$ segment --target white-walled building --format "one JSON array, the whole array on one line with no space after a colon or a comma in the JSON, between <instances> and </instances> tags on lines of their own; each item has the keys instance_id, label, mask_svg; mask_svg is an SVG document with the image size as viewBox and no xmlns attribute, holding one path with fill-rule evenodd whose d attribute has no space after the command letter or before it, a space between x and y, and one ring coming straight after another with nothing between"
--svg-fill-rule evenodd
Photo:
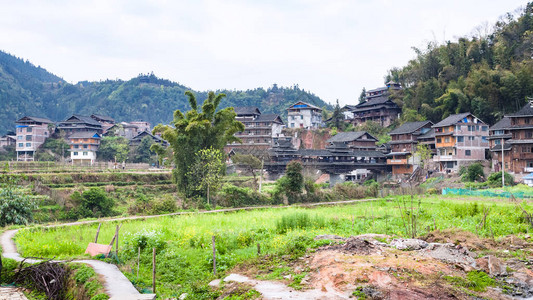
<instances>
[{"instance_id":1,"label":"white-walled building","mask_svg":"<svg viewBox=\"0 0 533 300\"><path fill-rule=\"evenodd\" d=\"M296 128L313 129L317 129L323 126L322 117L322 109L316 106L300 101L299 101L288 108L288 128Z\"/></svg>"},{"instance_id":2,"label":"white-walled building","mask_svg":"<svg viewBox=\"0 0 533 300\"><path fill-rule=\"evenodd\" d=\"M73 164L93 164L96 160L96 153L99 147L101 136L96 132L77 132L72 134L69 138L70 149L71 155L71 160Z\"/></svg>"}]
</instances>

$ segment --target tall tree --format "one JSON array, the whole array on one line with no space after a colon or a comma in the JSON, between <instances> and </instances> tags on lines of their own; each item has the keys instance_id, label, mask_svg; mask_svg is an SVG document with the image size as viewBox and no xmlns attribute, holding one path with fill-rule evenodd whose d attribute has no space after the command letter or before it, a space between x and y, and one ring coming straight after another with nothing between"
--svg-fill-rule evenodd
<instances>
[{"instance_id":1,"label":"tall tree","mask_svg":"<svg viewBox=\"0 0 533 300\"><path fill-rule=\"evenodd\" d=\"M195 95L191 92L187 90L186 94L188 98L191 109L184 114L179 110L174 111L174 119L171 123L171 126L158 124L154 129L152 133L161 133L163 138L169 142L174 152L174 162L176 167L173 171L173 178L177 185L179 191L188 197L196 195L204 197L205 193L196 189L196 179L188 176L191 168L195 163L197 159L196 153L202 150L211 148L222 151L225 145L232 142L240 142L240 140L233 135L237 132L244 131L244 125L240 122L235 120L236 114L233 107L217 110L221 101L226 95L209 92L207 99L203 103L201 109L199 109Z\"/></svg>"},{"instance_id":2,"label":"tall tree","mask_svg":"<svg viewBox=\"0 0 533 300\"><path fill-rule=\"evenodd\" d=\"M366 101L366 90L364 86L360 94L358 99L359 103L364 103L362 102Z\"/></svg>"},{"instance_id":3,"label":"tall tree","mask_svg":"<svg viewBox=\"0 0 533 300\"><path fill-rule=\"evenodd\" d=\"M222 150L211 148L203 149L196 153L196 161L188 173L189 177L195 179L194 185L196 190L206 194L207 204L210 205L210 195L216 193L220 187L221 180L223 176L224 168L224 155Z\"/></svg>"}]
</instances>

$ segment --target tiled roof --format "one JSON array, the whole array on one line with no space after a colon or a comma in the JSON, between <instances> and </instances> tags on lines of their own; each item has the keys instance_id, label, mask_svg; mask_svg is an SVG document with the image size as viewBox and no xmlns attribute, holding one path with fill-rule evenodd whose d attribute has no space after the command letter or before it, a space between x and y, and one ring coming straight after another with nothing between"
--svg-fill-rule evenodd
<instances>
[{"instance_id":1,"label":"tiled roof","mask_svg":"<svg viewBox=\"0 0 533 300\"><path fill-rule=\"evenodd\" d=\"M25 122L20 120L25 119L29 119L35 122L46 123L51 124L49 123L54 123L54 122L46 118L36 117L28 116L26 116L16 121L16 123L23 122Z\"/></svg>"},{"instance_id":2,"label":"tiled roof","mask_svg":"<svg viewBox=\"0 0 533 300\"><path fill-rule=\"evenodd\" d=\"M243 115L248 115L261 114L261 113L258 107L250 106L246 106L244 107L234 107L234 109L236 113L238 116Z\"/></svg>"},{"instance_id":3,"label":"tiled roof","mask_svg":"<svg viewBox=\"0 0 533 300\"><path fill-rule=\"evenodd\" d=\"M466 117L472 114L468 112L467 113L455 114L449 116L443 120L432 126L433 127L439 127L453 125L458 123Z\"/></svg>"},{"instance_id":4,"label":"tiled roof","mask_svg":"<svg viewBox=\"0 0 533 300\"><path fill-rule=\"evenodd\" d=\"M68 121L68 120L74 117L75 118L79 120L80 122L97 126L100 126L101 128L101 124L92 118L88 116L86 116L74 114L61 123L73 123Z\"/></svg>"},{"instance_id":5,"label":"tiled roof","mask_svg":"<svg viewBox=\"0 0 533 300\"><path fill-rule=\"evenodd\" d=\"M99 119L103 121L114 123L115 121L114 119L108 116L98 115L99 114L95 114L91 115L91 118L95 119Z\"/></svg>"},{"instance_id":6,"label":"tiled roof","mask_svg":"<svg viewBox=\"0 0 533 300\"><path fill-rule=\"evenodd\" d=\"M507 128L511 127L511 119L507 116L503 118L495 124L489 128L489 131L498 130L509 129Z\"/></svg>"},{"instance_id":7,"label":"tiled roof","mask_svg":"<svg viewBox=\"0 0 533 300\"><path fill-rule=\"evenodd\" d=\"M429 131L419 136L418 135L418 139L427 139L434 138L435 136L435 132L433 128L432 127Z\"/></svg>"},{"instance_id":8,"label":"tiled roof","mask_svg":"<svg viewBox=\"0 0 533 300\"><path fill-rule=\"evenodd\" d=\"M68 137L72 139L87 138L100 138L100 135L95 131L81 131L79 132L75 132Z\"/></svg>"},{"instance_id":9,"label":"tiled roof","mask_svg":"<svg viewBox=\"0 0 533 300\"><path fill-rule=\"evenodd\" d=\"M322 110L322 109L318 107L308 103L300 101L298 101L298 102L292 105L288 108L289 110L292 109L306 109L308 108L313 109ZM307 107L294 107L298 105L304 105Z\"/></svg>"},{"instance_id":10,"label":"tiled roof","mask_svg":"<svg viewBox=\"0 0 533 300\"><path fill-rule=\"evenodd\" d=\"M533 116L533 103L528 103L522 107L519 111L513 114L507 116L512 117L531 116Z\"/></svg>"},{"instance_id":11,"label":"tiled roof","mask_svg":"<svg viewBox=\"0 0 533 300\"><path fill-rule=\"evenodd\" d=\"M364 135L367 134L377 141L377 139L366 132L364 131L358 131L356 132L342 132L338 133L334 136L333 136L326 141L327 143L340 142L349 142L354 141L358 139ZM371 140L369 139L369 141L373 141Z\"/></svg>"},{"instance_id":12,"label":"tiled roof","mask_svg":"<svg viewBox=\"0 0 533 300\"><path fill-rule=\"evenodd\" d=\"M416 122L407 122L403 124L389 133L389 135L400 134L412 133L425 126L428 124L432 125L434 124L430 121L420 121Z\"/></svg>"},{"instance_id":13,"label":"tiled roof","mask_svg":"<svg viewBox=\"0 0 533 300\"><path fill-rule=\"evenodd\" d=\"M373 97L366 101L357 105L356 104L356 109L362 108L364 107L373 106L386 103L387 102L391 100L388 97L388 95L381 95L379 96Z\"/></svg>"},{"instance_id":14,"label":"tiled roof","mask_svg":"<svg viewBox=\"0 0 533 300\"><path fill-rule=\"evenodd\" d=\"M261 114L254 120L251 122L271 122L276 121L277 117L278 118L282 125L283 123L283 122L279 116L278 114Z\"/></svg>"}]
</instances>

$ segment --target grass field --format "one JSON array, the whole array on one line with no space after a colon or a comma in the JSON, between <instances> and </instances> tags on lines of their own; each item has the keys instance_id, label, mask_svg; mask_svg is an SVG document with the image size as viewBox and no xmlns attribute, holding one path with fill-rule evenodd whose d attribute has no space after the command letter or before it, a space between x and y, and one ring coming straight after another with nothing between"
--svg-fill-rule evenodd
<instances>
[{"instance_id":1,"label":"grass field","mask_svg":"<svg viewBox=\"0 0 533 300\"><path fill-rule=\"evenodd\" d=\"M269 254L278 257L297 257L303 255L307 249L319 246L323 241L317 242L312 239L318 234L334 234L346 236L368 233L381 233L399 236L409 235L407 228L409 216L413 216L417 224L417 237L436 229L457 228L469 231L484 237L499 237L511 234L520 235L528 232L531 228L524 222L521 212L514 203L498 200L434 196L415 198L412 202L408 196L354 204L308 208L275 208L227 213L207 214L196 214L121 222L119 258L123 272L141 289L147 289L151 283L151 259L152 247L157 249L158 272L158 297L177 297L184 292L194 295L196 299L216 297L206 285L213 278L211 238L214 234L217 242L217 269L219 276L237 264L257 257L257 242L261 245L262 255ZM88 243L94 240L97 224L51 228L36 227L20 230L16 237L18 248L23 256L35 256L65 258L84 257L83 253ZM116 222L102 223L99 241L104 244L109 243L114 233ZM138 247L142 249L139 280L136 276ZM533 205L523 202L523 207L532 212ZM487 211L486 222L481 222Z\"/></svg>"}]
</instances>

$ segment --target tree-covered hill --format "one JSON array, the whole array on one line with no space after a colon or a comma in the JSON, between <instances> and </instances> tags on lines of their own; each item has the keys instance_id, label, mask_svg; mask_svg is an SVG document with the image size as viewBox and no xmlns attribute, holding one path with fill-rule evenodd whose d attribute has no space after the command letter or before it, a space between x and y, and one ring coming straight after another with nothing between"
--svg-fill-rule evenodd
<instances>
[{"instance_id":1,"label":"tree-covered hill","mask_svg":"<svg viewBox=\"0 0 533 300\"><path fill-rule=\"evenodd\" d=\"M39 67L35 66L29 62L0 51L0 134L13 130L15 120L25 115L46 117L59 122L74 113L90 115L94 113L111 116L117 121L145 120L154 124L171 122L174 109L189 110L188 101L183 92L191 89L178 83L158 78L154 74L141 75L128 81L112 80L93 82L84 81L73 85ZM259 88L243 91L234 91L220 90L215 92L227 94L220 107L237 106L258 106L264 113L279 113L286 117L286 108L297 101L304 101L320 107L331 107L318 97L295 86L286 88L275 85L267 89ZM202 102L208 94L204 91L193 91Z\"/></svg>"},{"instance_id":2,"label":"tree-covered hill","mask_svg":"<svg viewBox=\"0 0 533 300\"><path fill-rule=\"evenodd\" d=\"M384 81L394 80L401 83L406 89L397 99L403 110L403 121L426 119L436 122L453 113L470 112L492 125L503 116L516 111L526 103L526 97L533 97L533 3L529 3L517 16L508 14L496 23L489 34L461 38L456 42L448 42L441 45L430 42L425 50L415 49L417 56L404 67L390 70Z\"/></svg>"}]
</instances>

